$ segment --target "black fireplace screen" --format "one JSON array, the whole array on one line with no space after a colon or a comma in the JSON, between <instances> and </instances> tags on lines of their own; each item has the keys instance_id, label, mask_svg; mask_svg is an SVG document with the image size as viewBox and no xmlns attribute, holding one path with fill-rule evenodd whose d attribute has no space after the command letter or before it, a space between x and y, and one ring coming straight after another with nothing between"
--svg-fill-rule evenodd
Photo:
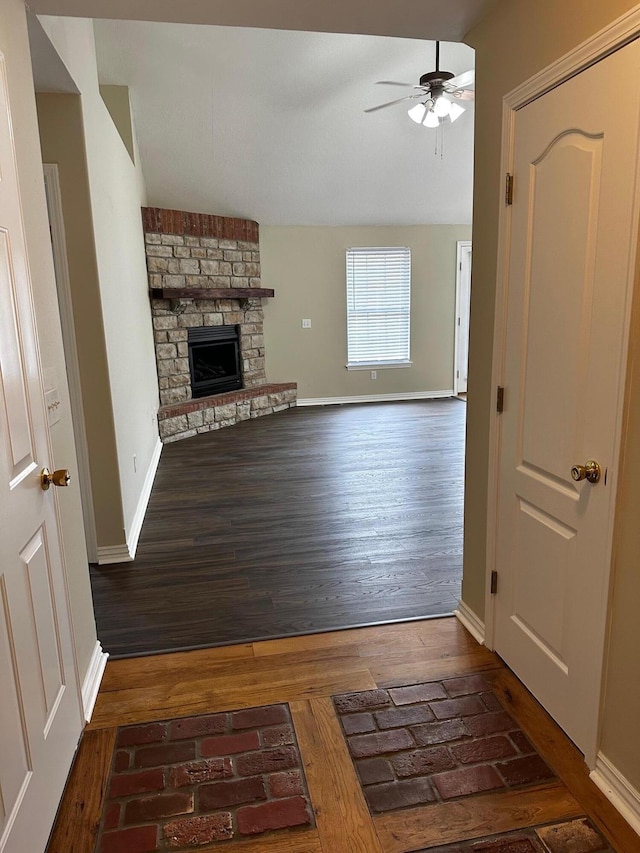
<instances>
[{"instance_id":1,"label":"black fireplace screen","mask_svg":"<svg viewBox=\"0 0 640 853\"><path fill-rule=\"evenodd\" d=\"M212 327L196 327L188 330L188 350L191 379L192 397L196 398L242 388L238 326L224 325Z\"/></svg>"}]
</instances>

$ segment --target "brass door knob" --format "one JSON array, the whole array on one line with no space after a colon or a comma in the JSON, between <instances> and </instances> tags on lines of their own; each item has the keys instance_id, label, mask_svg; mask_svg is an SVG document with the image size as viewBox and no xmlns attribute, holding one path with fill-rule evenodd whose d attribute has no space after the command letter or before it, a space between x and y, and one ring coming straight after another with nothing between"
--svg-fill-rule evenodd
<instances>
[{"instance_id":1,"label":"brass door knob","mask_svg":"<svg viewBox=\"0 0 640 853\"><path fill-rule=\"evenodd\" d=\"M52 484L58 487L67 487L71 481L71 475L67 469L58 469L53 472L53 475L46 467L41 470L40 479L42 490L48 490Z\"/></svg>"},{"instance_id":2,"label":"brass door knob","mask_svg":"<svg viewBox=\"0 0 640 853\"><path fill-rule=\"evenodd\" d=\"M594 460L588 460L584 466L578 465L571 468L571 476L574 481L578 482L586 479L589 482L593 484L598 483L601 477L601 468L598 462Z\"/></svg>"}]
</instances>

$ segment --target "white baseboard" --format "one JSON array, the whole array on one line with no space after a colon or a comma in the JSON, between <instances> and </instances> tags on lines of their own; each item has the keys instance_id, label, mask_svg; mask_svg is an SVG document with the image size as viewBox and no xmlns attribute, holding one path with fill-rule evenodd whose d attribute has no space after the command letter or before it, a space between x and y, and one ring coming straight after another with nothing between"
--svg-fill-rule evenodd
<instances>
[{"instance_id":1,"label":"white baseboard","mask_svg":"<svg viewBox=\"0 0 640 853\"><path fill-rule=\"evenodd\" d=\"M592 780L609 800L616 809L629 824L634 831L640 835L640 794L608 759L602 753L598 753L595 769L589 774Z\"/></svg>"},{"instance_id":2,"label":"white baseboard","mask_svg":"<svg viewBox=\"0 0 640 853\"><path fill-rule=\"evenodd\" d=\"M135 558L138 542L150 496L161 455L163 447L162 443L158 437L157 443L154 449L145 478L134 516L129 531L127 538L127 544L131 559Z\"/></svg>"},{"instance_id":3,"label":"white baseboard","mask_svg":"<svg viewBox=\"0 0 640 853\"><path fill-rule=\"evenodd\" d=\"M82 697L84 716L87 723L90 722L109 654L104 652L99 641L97 640L91 660L82 684Z\"/></svg>"},{"instance_id":4,"label":"white baseboard","mask_svg":"<svg viewBox=\"0 0 640 853\"><path fill-rule=\"evenodd\" d=\"M97 560L99 565L114 563L131 562L133 558L129 550L128 544L124 544L113 546L98 546L97 551Z\"/></svg>"},{"instance_id":5,"label":"white baseboard","mask_svg":"<svg viewBox=\"0 0 640 853\"><path fill-rule=\"evenodd\" d=\"M453 389L450 390L383 394L340 397L310 398L297 400L297 406L312 406L337 405L357 403L378 402L406 401L428 399L440 399L454 396Z\"/></svg>"},{"instance_id":6,"label":"white baseboard","mask_svg":"<svg viewBox=\"0 0 640 853\"><path fill-rule=\"evenodd\" d=\"M126 543L114 546L97 546L97 561L99 565L115 563L129 562L134 559L145 515L163 447L162 442L158 438L145 478L134 516L130 528Z\"/></svg>"},{"instance_id":7,"label":"white baseboard","mask_svg":"<svg viewBox=\"0 0 640 853\"><path fill-rule=\"evenodd\" d=\"M485 636L485 628L484 624L474 612L460 599L457 609L453 613L460 622L471 634L478 643L484 646Z\"/></svg>"}]
</instances>

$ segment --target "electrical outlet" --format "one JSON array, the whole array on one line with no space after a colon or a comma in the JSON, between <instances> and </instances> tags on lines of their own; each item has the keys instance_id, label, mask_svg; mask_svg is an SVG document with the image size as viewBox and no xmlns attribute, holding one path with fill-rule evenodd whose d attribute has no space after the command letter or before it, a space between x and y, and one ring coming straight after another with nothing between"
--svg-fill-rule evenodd
<instances>
[{"instance_id":1,"label":"electrical outlet","mask_svg":"<svg viewBox=\"0 0 640 853\"><path fill-rule=\"evenodd\" d=\"M312 326L311 319L302 319L302 328L305 329L310 329Z\"/></svg>"},{"instance_id":2,"label":"electrical outlet","mask_svg":"<svg viewBox=\"0 0 640 853\"><path fill-rule=\"evenodd\" d=\"M371 380L376 380L377 378L377 372L376 370L372 370L370 373L370 376Z\"/></svg>"}]
</instances>

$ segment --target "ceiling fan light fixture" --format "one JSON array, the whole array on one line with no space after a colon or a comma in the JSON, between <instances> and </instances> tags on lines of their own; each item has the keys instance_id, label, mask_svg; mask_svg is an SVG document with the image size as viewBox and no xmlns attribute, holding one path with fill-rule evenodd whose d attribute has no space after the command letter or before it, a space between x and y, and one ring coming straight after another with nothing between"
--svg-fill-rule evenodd
<instances>
[{"instance_id":1,"label":"ceiling fan light fixture","mask_svg":"<svg viewBox=\"0 0 640 853\"><path fill-rule=\"evenodd\" d=\"M440 96L436 98L433 110L438 118L445 118L449 115L451 110L452 104L444 95L440 95Z\"/></svg>"},{"instance_id":2,"label":"ceiling fan light fixture","mask_svg":"<svg viewBox=\"0 0 640 853\"><path fill-rule=\"evenodd\" d=\"M434 128L439 127L440 123L440 119L435 112L433 108L428 110L422 124L427 127Z\"/></svg>"},{"instance_id":3,"label":"ceiling fan light fixture","mask_svg":"<svg viewBox=\"0 0 640 853\"><path fill-rule=\"evenodd\" d=\"M450 121L453 122L458 118L465 112L465 108L460 106L458 103L453 102L451 105L449 115Z\"/></svg>"},{"instance_id":4,"label":"ceiling fan light fixture","mask_svg":"<svg viewBox=\"0 0 640 853\"><path fill-rule=\"evenodd\" d=\"M424 103L419 103L408 110L408 114L411 119L418 124L422 124L424 119L427 112L427 107Z\"/></svg>"},{"instance_id":5,"label":"ceiling fan light fixture","mask_svg":"<svg viewBox=\"0 0 640 853\"><path fill-rule=\"evenodd\" d=\"M390 107L401 102L411 101L415 104L408 109L408 116L416 123L429 128L440 128L449 122L454 123L466 110L459 104L460 99L473 100L474 94L471 88L475 79L475 72L470 70L456 76L452 72L441 70L439 64L440 42L436 40L435 70L424 74L419 79L419 85L394 81L378 81L380 84L407 87L414 90L412 94L366 109L367 113Z\"/></svg>"}]
</instances>

